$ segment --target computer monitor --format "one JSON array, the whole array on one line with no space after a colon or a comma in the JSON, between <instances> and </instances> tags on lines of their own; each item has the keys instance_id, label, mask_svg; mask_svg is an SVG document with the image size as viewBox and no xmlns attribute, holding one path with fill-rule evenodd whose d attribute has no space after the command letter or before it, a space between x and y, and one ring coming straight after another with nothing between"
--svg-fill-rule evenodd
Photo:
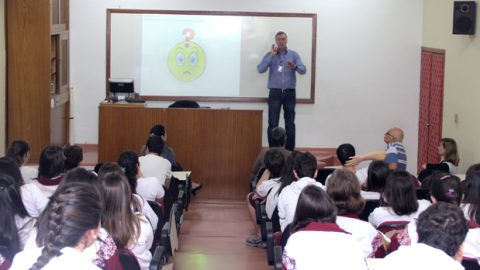
<instances>
[{"instance_id":1,"label":"computer monitor","mask_svg":"<svg viewBox=\"0 0 480 270\"><path fill-rule=\"evenodd\" d=\"M109 81L109 90L113 95L118 96L116 95L128 96L133 95L134 91L134 83L133 79L118 79L110 78Z\"/></svg>"}]
</instances>

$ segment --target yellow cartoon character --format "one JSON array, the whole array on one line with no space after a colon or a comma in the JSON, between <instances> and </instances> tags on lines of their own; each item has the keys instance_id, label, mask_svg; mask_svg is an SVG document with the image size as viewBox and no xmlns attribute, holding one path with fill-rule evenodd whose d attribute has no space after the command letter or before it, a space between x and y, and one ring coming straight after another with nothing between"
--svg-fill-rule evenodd
<instances>
[{"instance_id":1,"label":"yellow cartoon character","mask_svg":"<svg viewBox=\"0 0 480 270\"><path fill-rule=\"evenodd\" d=\"M189 82L197 79L204 72L206 64L206 56L204 50L196 43L192 41L195 36L195 33L193 29L187 28L182 31L182 33L185 38L185 40L178 43L173 47L169 54L168 59L168 67L171 74L177 79L181 81Z\"/></svg>"}]
</instances>

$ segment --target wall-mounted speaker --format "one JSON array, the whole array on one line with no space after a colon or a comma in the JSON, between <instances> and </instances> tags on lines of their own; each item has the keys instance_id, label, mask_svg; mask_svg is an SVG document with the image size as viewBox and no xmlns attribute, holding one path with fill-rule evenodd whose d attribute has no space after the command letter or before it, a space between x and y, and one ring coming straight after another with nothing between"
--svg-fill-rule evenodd
<instances>
[{"instance_id":1,"label":"wall-mounted speaker","mask_svg":"<svg viewBox=\"0 0 480 270\"><path fill-rule=\"evenodd\" d=\"M476 1L454 1L453 18L453 34L470 35L475 34L476 14Z\"/></svg>"}]
</instances>

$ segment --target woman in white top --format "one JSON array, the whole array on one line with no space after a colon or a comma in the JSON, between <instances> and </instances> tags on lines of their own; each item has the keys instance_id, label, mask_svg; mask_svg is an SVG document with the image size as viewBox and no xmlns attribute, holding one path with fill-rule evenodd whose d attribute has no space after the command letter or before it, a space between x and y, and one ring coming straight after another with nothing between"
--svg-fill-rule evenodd
<instances>
[{"instance_id":1,"label":"woman in white top","mask_svg":"<svg viewBox=\"0 0 480 270\"><path fill-rule=\"evenodd\" d=\"M443 202L449 203L458 206L462 199L461 180L457 177L448 173L438 173L431 176L430 187L430 191L432 203ZM392 235L390 244L388 248L389 254L400 246L405 245L410 245L418 242L417 230L417 219L408 224L406 228L400 231L396 234ZM468 240L466 241L464 251L466 249Z\"/></svg>"},{"instance_id":2,"label":"woman in white top","mask_svg":"<svg viewBox=\"0 0 480 270\"><path fill-rule=\"evenodd\" d=\"M101 192L104 198L102 220L102 225L113 238L118 249L127 248L135 254L142 269L148 269L152 256L149 250L151 248L153 240L153 231L151 226L148 221L142 213L133 211L131 206L132 202L132 196L129 184L127 178L122 174L114 173L106 173L100 177L101 187Z\"/></svg>"},{"instance_id":3,"label":"woman in white top","mask_svg":"<svg viewBox=\"0 0 480 270\"><path fill-rule=\"evenodd\" d=\"M17 254L13 261L11 269L67 269L99 269L83 254L83 250L93 244L96 240L99 233L99 228L101 213L101 200L99 192L87 184L79 183L72 183L62 187L53 194L45 210L39 218L38 223L37 245L42 248L27 249Z\"/></svg>"},{"instance_id":4,"label":"woman in white top","mask_svg":"<svg viewBox=\"0 0 480 270\"><path fill-rule=\"evenodd\" d=\"M30 145L26 141L20 140L14 140L7 151L6 155L14 160L17 164L21 171L22 177L27 184L31 183L35 179L37 178L38 174L38 170L35 168L26 166L30 156Z\"/></svg>"},{"instance_id":5,"label":"woman in white top","mask_svg":"<svg viewBox=\"0 0 480 270\"><path fill-rule=\"evenodd\" d=\"M162 184L158 178L154 177L143 177L143 175L139 169L140 168L139 159L138 155L134 151L128 150L122 153L119 157L118 162L119 165L122 169L127 177L131 187L132 193L136 193L146 200L154 202L162 203L165 192Z\"/></svg>"},{"instance_id":6,"label":"woman in white top","mask_svg":"<svg viewBox=\"0 0 480 270\"><path fill-rule=\"evenodd\" d=\"M16 185L15 180L10 176L0 172L0 248L0 265L6 260L11 262L15 254L23 249L26 242L29 237L35 223L34 219L30 217L22 202L20 192Z\"/></svg>"},{"instance_id":7,"label":"woman in white top","mask_svg":"<svg viewBox=\"0 0 480 270\"><path fill-rule=\"evenodd\" d=\"M362 197L367 200L379 200L383 191L385 187L386 181L390 173L390 170L387 164L382 160L378 160L376 161L372 161L369 165L367 175L367 179L364 185L364 189L361 193Z\"/></svg>"},{"instance_id":8,"label":"woman in white top","mask_svg":"<svg viewBox=\"0 0 480 270\"><path fill-rule=\"evenodd\" d=\"M383 194L383 198L387 206L381 206L375 209L369 216L368 221L375 227L379 227L386 222L410 222L417 218L419 214L432 204L426 200L417 200L415 188L411 179L411 175L406 171L399 170L391 173L387 179L386 185Z\"/></svg>"},{"instance_id":9,"label":"woman in white top","mask_svg":"<svg viewBox=\"0 0 480 270\"><path fill-rule=\"evenodd\" d=\"M333 201L337 210L337 218L336 223L343 229L352 234L361 246L365 257L367 257L372 254L374 238L379 237L377 231L370 223L361 220L357 217L362 211L365 205L365 201L362 197L360 191L360 185L356 176L352 171L342 168L334 171L331 176L326 188L327 189L327 193Z\"/></svg>"},{"instance_id":10,"label":"woman in white top","mask_svg":"<svg viewBox=\"0 0 480 270\"><path fill-rule=\"evenodd\" d=\"M459 157L457 145L455 140L451 138L442 138L439 144L438 149L438 153L440 157L440 163L431 163L423 164L422 167L423 170L419 173L418 178L422 182L426 177L432 175L433 171L438 171L447 172L451 174L456 174L457 167L459 163Z\"/></svg>"},{"instance_id":11,"label":"woman in white top","mask_svg":"<svg viewBox=\"0 0 480 270\"><path fill-rule=\"evenodd\" d=\"M48 146L42 150L40 157L39 163L38 176L36 180L32 182L43 192L45 196L50 197L54 193L58 186L64 175L65 170L64 163L64 158L63 149L58 146Z\"/></svg>"},{"instance_id":12,"label":"woman in white top","mask_svg":"<svg viewBox=\"0 0 480 270\"><path fill-rule=\"evenodd\" d=\"M293 221L291 225L291 234L285 247L283 255L283 267L288 270L293 269L297 270L310 269L367 269L366 262L361 247L352 235L345 231L336 224L336 212L335 207L332 201L322 188L313 185L309 185L304 188L301 193L298 200Z\"/></svg>"},{"instance_id":13,"label":"woman in white top","mask_svg":"<svg viewBox=\"0 0 480 270\"><path fill-rule=\"evenodd\" d=\"M473 164L467 171L466 176L466 180L463 182L468 182L468 188L467 188L463 203L461 207L467 220L468 220L469 230L465 243L464 252L464 257L475 260L480 261L480 190L480 164Z\"/></svg>"},{"instance_id":14,"label":"woman in white top","mask_svg":"<svg viewBox=\"0 0 480 270\"><path fill-rule=\"evenodd\" d=\"M21 173L16 162L9 157L2 157L0 160L0 172L6 174L10 176L14 179L16 187L21 193L21 198L24 205L27 211L31 217L37 218L40 214L45 208L48 202L47 198L40 190L35 184L25 184Z\"/></svg>"}]
</instances>

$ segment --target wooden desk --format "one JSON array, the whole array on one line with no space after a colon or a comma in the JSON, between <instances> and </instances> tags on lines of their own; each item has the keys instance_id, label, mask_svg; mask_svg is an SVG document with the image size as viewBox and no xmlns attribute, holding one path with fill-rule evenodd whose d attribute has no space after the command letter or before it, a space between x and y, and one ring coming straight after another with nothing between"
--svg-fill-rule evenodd
<instances>
[{"instance_id":1,"label":"wooden desk","mask_svg":"<svg viewBox=\"0 0 480 270\"><path fill-rule=\"evenodd\" d=\"M120 154L127 149L131 149L138 153L147 140L150 128L156 124L162 124L166 127L167 139L167 145L173 149L179 162L185 170L192 171L192 178L196 181L202 181L204 186L197 196L208 199L243 199L248 192L249 177L253 163L261 148L262 130L262 110L184 109L148 108L141 106L100 104L99 109L99 162L116 162Z\"/></svg>"}]
</instances>

